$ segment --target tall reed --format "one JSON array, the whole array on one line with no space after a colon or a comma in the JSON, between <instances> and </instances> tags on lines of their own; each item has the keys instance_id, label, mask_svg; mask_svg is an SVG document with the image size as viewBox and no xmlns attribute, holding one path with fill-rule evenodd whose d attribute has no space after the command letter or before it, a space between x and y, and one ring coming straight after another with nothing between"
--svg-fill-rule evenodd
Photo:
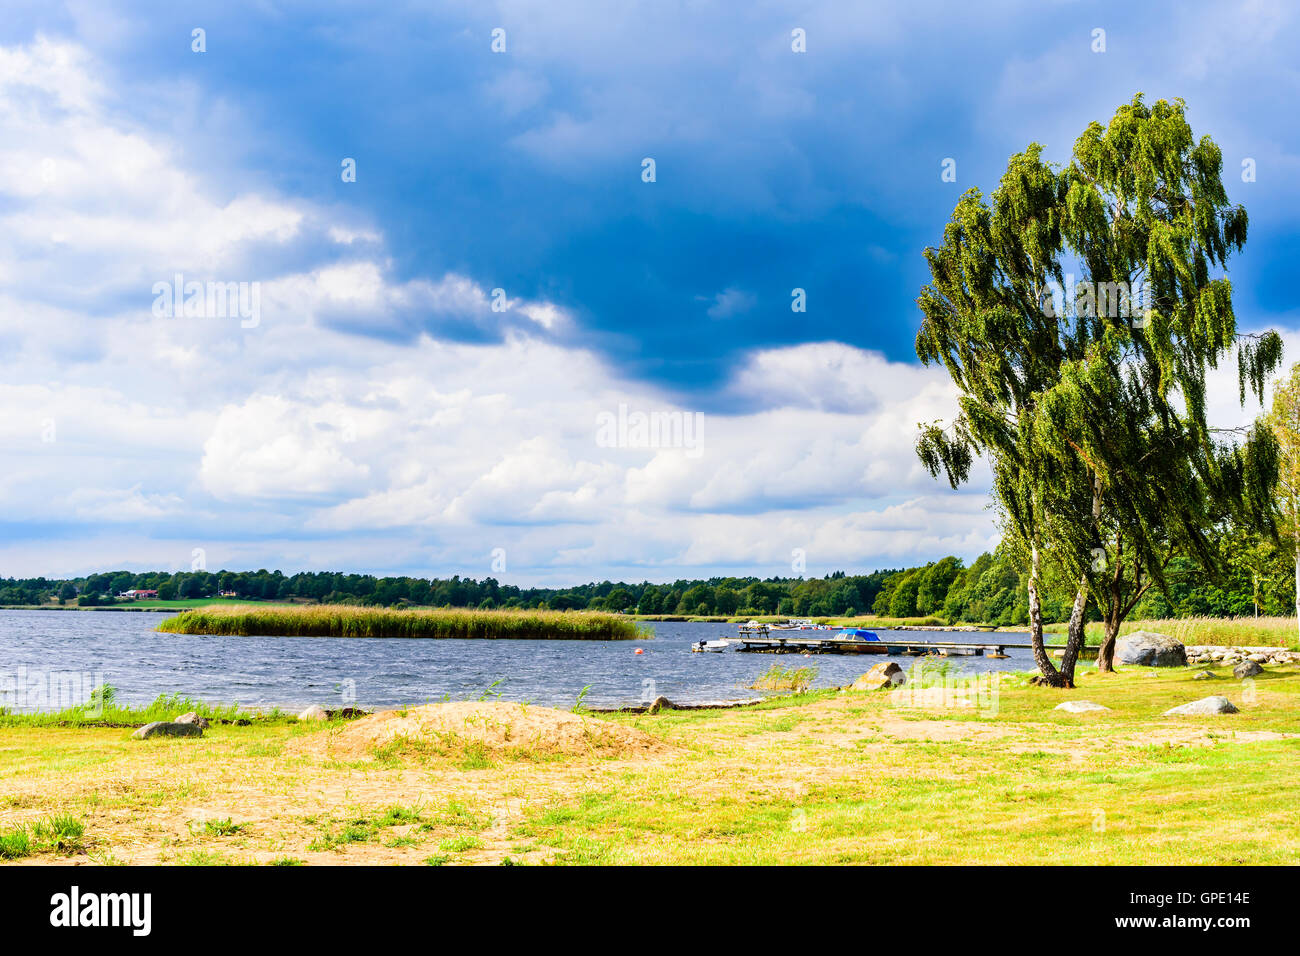
<instances>
[{"instance_id":1,"label":"tall reed","mask_svg":"<svg viewBox=\"0 0 1300 956\"><path fill-rule=\"evenodd\" d=\"M1187 645L1257 646L1300 648L1297 639L1297 620L1293 617L1258 617L1248 616L1234 617L1190 616L1183 618L1132 620L1122 623L1119 633L1121 637L1140 630L1158 632L1175 638ZM1089 622L1086 626L1086 637L1088 645L1100 645L1104 638L1104 625L1100 622ZM1052 634L1064 634L1068 628L1065 623L1055 623L1044 628Z\"/></svg>"},{"instance_id":2,"label":"tall reed","mask_svg":"<svg viewBox=\"0 0 1300 956\"><path fill-rule=\"evenodd\" d=\"M818 670L815 666L784 667L778 663L773 663L768 670L758 677L748 688L758 690L786 690L800 693L808 689L816 678Z\"/></svg>"},{"instance_id":3,"label":"tall reed","mask_svg":"<svg viewBox=\"0 0 1300 956\"><path fill-rule=\"evenodd\" d=\"M603 613L535 610L414 609L376 608L336 605L319 605L288 607L239 605L206 607L185 611L160 623L158 630L171 633L252 636L298 636L375 638L435 638L629 640L644 635L633 620L625 616Z\"/></svg>"}]
</instances>

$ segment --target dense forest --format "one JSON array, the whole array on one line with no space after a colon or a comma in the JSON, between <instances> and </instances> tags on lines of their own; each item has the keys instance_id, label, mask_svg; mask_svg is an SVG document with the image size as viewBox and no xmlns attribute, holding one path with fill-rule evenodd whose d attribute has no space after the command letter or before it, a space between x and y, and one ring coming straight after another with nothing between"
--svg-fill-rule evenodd
<instances>
[{"instance_id":1,"label":"dense forest","mask_svg":"<svg viewBox=\"0 0 1300 956\"><path fill-rule=\"evenodd\" d=\"M225 592L245 600L310 601L390 606L417 605L464 607L545 607L555 609L595 609L655 615L744 615L777 614L812 617L873 614L897 618L931 616L949 621L1012 625L1028 621L1025 562L1001 546L969 564L950 556L920 567L886 570L851 576L839 571L821 578L721 577L679 580L669 584L599 582L567 588L522 588L487 578L430 579L319 572L286 575L278 571L107 572L74 579L0 579L0 605L69 604L92 606L119 603L115 596L132 589L156 589L161 600L214 597ZM1288 550L1229 531L1218 540L1227 576L1217 581L1187 559L1174 558L1166 573L1167 591L1154 586L1133 611L1136 618L1294 614L1293 556ZM1048 588L1044 598L1044 620L1049 623L1067 620L1072 590Z\"/></svg>"}]
</instances>

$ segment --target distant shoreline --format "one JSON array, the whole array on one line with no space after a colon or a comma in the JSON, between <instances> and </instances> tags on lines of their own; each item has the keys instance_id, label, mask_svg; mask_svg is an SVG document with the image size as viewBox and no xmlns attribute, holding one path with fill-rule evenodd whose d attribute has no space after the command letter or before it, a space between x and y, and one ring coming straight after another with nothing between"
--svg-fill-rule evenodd
<instances>
[{"instance_id":1,"label":"distant shoreline","mask_svg":"<svg viewBox=\"0 0 1300 956\"><path fill-rule=\"evenodd\" d=\"M62 606L48 605L0 605L0 610L45 611L93 611L145 613L150 612L176 613L190 609L183 607L142 607L120 606L88 606L66 605Z\"/></svg>"}]
</instances>

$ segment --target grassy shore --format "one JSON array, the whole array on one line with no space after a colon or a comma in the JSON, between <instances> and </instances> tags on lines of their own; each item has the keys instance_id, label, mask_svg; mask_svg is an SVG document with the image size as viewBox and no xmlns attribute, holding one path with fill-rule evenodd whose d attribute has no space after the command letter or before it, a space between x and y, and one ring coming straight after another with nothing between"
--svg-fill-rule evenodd
<instances>
[{"instance_id":1,"label":"grassy shore","mask_svg":"<svg viewBox=\"0 0 1300 956\"><path fill-rule=\"evenodd\" d=\"M274 722L296 719L276 708L268 711L253 711L241 708L237 704L213 705L178 694L164 694L144 706L133 706L117 702L115 689L110 685L103 685L94 689L88 702L61 710L30 713L14 713L0 705L0 727L125 727L136 728L155 721L170 721L183 714L193 712L211 721L225 723Z\"/></svg>"},{"instance_id":2,"label":"grassy shore","mask_svg":"<svg viewBox=\"0 0 1300 956\"><path fill-rule=\"evenodd\" d=\"M1192 681L1192 669L1125 669L1113 676L1086 669L1074 692L1028 687L1025 675L999 677L991 704L964 708L941 696L897 699L885 692L813 692L744 709L613 716L608 720L656 737L663 747L639 754L500 757L448 746L343 759L304 748L315 740L334 739L351 725L270 721L214 726L200 739L131 740L127 728L0 726L0 857L29 862L170 863L184 864L517 863L1295 864L1300 861L1300 668L1286 665L1243 684L1219 667L1214 681ZM1228 695L1242 713L1221 717L1164 718L1167 708L1213 693ZM1093 700L1111 710L1074 716L1053 709L1062 700Z\"/></svg>"},{"instance_id":3,"label":"grassy shore","mask_svg":"<svg viewBox=\"0 0 1300 956\"><path fill-rule=\"evenodd\" d=\"M278 607L255 605L208 607L185 611L159 624L158 631L187 634L338 637L365 638L442 638L612 640L629 640L644 636L632 619L615 614L552 611L395 609L329 605Z\"/></svg>"}]
</instances>

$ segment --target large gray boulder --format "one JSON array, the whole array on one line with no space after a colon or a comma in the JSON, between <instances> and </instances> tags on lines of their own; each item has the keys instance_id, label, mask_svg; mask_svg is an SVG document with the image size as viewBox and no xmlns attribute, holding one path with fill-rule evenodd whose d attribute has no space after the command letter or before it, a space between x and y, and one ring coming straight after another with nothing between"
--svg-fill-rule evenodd
<instances>
[{"instance_id":1,"label":"large gray boulder","mask_svg":"<svg viewBox=\"0 0 1300 956\"><path fill-rule=\"evenodd\" d=\"M868 672L857 679L851 687L855 690L874 690L883 687L893 687L900 686L906 682L906 675L901 667L896 663L891 661L876 664Z\"/></svg>"},{"instance_id":2,"label":"large gray boulder","mask_svg":"<svg viewBox=\"0 0 1300 956\"><path fill-rule=\"evenodd\" d=\"M206 718L200 716L195 712L191 711L176 717L174 723L182 724L193 724L203 729L207 729L210 725L210 721Z\"/></svg>"},{"instance_id":3,"label":"large gray boulder","mask_svg":"<svg viewBox=\"0 0 1300 956\"><path fill-rule=\"evenodd\" d=\"M132 736L136 739L146 739L157 736L182 737L202 737L203 731L201 727L193 723L186 723L160 721L147 724L135 731Z\"/></svg>"},{"instance_id":4,"label":"large gray boulder","mask_svg":"<svg viewBox=\"0 0 1300 956\"><path fill-rule=\"evenodd\" d=\"M1212 696L1175 707L1165 712L1165 716L1176 715L1185 715L1200 716L1237 713L1238 709L1224 696Z\"/></svg>"},{"instance_id":5,"label":"large gray boulder","mask_svg":"<svg viewBox=\"0 0 1300 956\"><path fill-rule=\"evenodd\" d=\"M1238 679L1245 679L1259 674L1263 672L1262 666L1257 662L1253 660L1248 660L1235 666L1233 670L1234 677Z\"/></svg>"},{"instance_id":6,"label":"large gray boulder","mask_svg":"<svg viewBox=\"0 0 1300 956\"><path fill-rule=\"evenodd\" d=\"M1186 666L1187 659L1185 646L1175 638L1155 632L1138 630L1117 640L1115 652L1115 663L1122 665L1132 665L1157 667Z\"/></svg>"}]
</instances>

